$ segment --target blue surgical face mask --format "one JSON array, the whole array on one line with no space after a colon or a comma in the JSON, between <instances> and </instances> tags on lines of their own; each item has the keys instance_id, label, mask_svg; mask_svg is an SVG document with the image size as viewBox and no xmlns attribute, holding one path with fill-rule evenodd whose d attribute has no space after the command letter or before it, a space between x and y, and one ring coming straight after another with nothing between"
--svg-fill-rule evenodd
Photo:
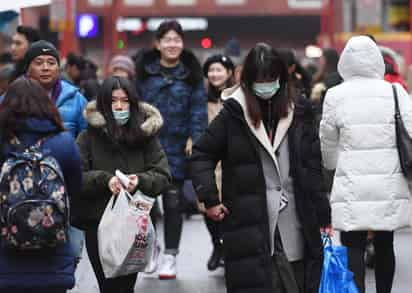
<instances>
[{"instance_id":1,"label":"blue surgical face mask","mask_svg":"<svg viewBox=\"0 0 412 293\"><path fill-rule=\"evenodd\" d=\"M117 124L121 126L125 125L128 121L130 116L130 111L128 110L120 111L116 111L112 110L115 121L116 119Z\"/></svg>"},{"instance_id":2,"label":"blue surgical face mask","mask_svg":"<svg viewBox=\"0 0 412 293\"><path fill-rule=\"evenodd\" d=\"M280 87L280 82L278 78L276 81L270 82L257 82L253 83L253 90L256 95L257 96L265 100L269 100L270 99L279 91Z\"/></svg>"}]
</instances>

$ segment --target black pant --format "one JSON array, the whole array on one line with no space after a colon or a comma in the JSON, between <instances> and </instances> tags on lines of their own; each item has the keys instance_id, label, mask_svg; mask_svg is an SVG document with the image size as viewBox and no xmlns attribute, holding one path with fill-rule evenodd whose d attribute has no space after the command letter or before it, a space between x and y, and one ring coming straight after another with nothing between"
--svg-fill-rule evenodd
<instances>
[{"instance_id":1,"label":"black pant","mask_svg":"<svg viewBox=\"0 0 412 293\"><path fill-rule=\"evenodd\" d=\"M291 262L288 260L284 250L280 234L277 226L276 228L274 238L274 254L272 257L272 261L273 267L272 276L273 292L280 293L304 293L305 268L303 260Z\"/></svg>"},{"instance_id":2,"label":"black pant","mask_svg":"<svg viewBox=\"0 0 412 293\"><path fill-rule=\"evenodd\" d=\"M394 233L389 231L375 231L374 234L373 242L376 254L375 267L376 291L378 293L391 293L395 270L395 258L393 240ZM367 240L367 231L352 231L350 232L341 232L341 240L342 244L348 247L348 253L349 269L354 273L355 281L360 293L365 293L365 264L364 257Z\"/></svg>"},{"instance_id":3,"label":"black pant","mask_svg":"<svg viewBox=\"0 0 412 293\"><path fill-rule=\"evenodd\" d=\"M164 217L164 229L165 249L165 253L174 255L178 254L179 246L181 237L183 221L182 215L183 203L183 181L177 180L173 180L173 183L169 187L163 194L162 201L163 199Z\"/></svg>"},{"instance_id":4,"label":"black pant","mask_svg":"<svg viewBox=\"0 0 412 293\"><path fill-rule=\"evenodd\" d=\"M222 235L220 226L221 224L211 219L205 215L204 214L204 219L208 230L210 234L214 247L219 246L221 243Z\"/></svg>"},{"instance_id":5,"label":"black pant","mask_svg":"<svg viewBox=\"0 0 412 293\"><path fill-rule=\"evenodd\" d=\"M97 235L97 227L94 229L90 229L86 231L86 246L89 258L93 268L101 293L133 293L137 277L137 273L125 276L118 277L116 278L106 279L102 268L98 252Z\"/></svg>"}]
</instances>

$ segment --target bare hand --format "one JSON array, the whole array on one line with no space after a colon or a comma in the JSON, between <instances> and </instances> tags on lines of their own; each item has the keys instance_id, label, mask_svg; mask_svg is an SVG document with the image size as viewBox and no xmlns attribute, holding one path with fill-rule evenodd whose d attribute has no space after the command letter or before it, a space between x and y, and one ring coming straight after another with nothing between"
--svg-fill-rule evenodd
<instances>
[{"instance_id":1,"label":"bare hand","mask_svg":"<svg viewBox=\"0 0 412 293\"><path fill-rule=\"evenodd\" d=\"M332 237L334 234L334 230L332 226L333 225L329 225L325 227L321 227L320 230L321 233L325 233L326 234L330 237Z\"/></svg>"},{"instance_id":2,"label":"bare hand","mask_svg":"<svg viewBox=\"0 0 412 293\"><path fill-rule=\"evenodd\" d=\"M128 177L130 181L129 180L129 185L127 187L127 191L132 194L137 188L138 184L138 176L133 174L134 175L128 175Z\"/></svg>"},{"instance_id":3,"label":"bare hand","mask_svg":"<svg viewBox=\"0 0 412 293\"><path fill-rule=\"evenodd\" d=\"M191 138L188 138L185 149L185 153L189 158L192 154L192 152L193 142Z\"/></svg>"},{"instance_id":4,"label":"bare hand","mask_svg":"<svg viewBox=\"0 0 412 293\"><path fill-rule=\"evenodd\" d=\"M122 188L122 185L118 177L114 176L109 180L108 186L113 195L118 195L120 192Z\"/></svg>"},{"instance_id":5,"label":"bare hand","mask_svg":"<svg viewBox=\"0 0 412 293\"><path fill-rule=\"evenodd\" d=\"M222 204L218 204L220 205L217 205L207 209L206 212L207 216L213 220L216 221L222 221L225 217L225 216L229 214L229 210Z\"/></svg>"}]
</instances>

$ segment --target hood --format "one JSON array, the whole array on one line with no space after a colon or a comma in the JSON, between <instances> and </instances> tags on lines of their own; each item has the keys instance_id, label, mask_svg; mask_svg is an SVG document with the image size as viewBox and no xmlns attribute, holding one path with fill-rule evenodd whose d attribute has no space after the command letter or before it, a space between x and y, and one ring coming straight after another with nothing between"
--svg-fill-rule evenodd
<instances>
[{"instance_id":1,"label":"hood","mask_svg":"<svg viewBox=\"0 0 412 293\"><path fill-rule=\"evenodd\" d=\"M52 121L45 119L31 118L27 118L23 123L23 132L25 132L41 134L53 133L53 132L57 131L57 129L56 125L54 125Z\"/></svg>"},{"instance_id":2,"label":"hood","mask_svg":"<svg viewBox=\"0 0 412 293\"><path fill-rule=\"evenodd\" d=\"M140 102L140 111L144 116L144 122L140 126L140 127L146 136L152 136L156 135L159 131L163 124L163 119L158 109L153 106L143 102ZM106 125L106 121L102 113L97 110L97 103L95 100L88 103L85 109L83 114L89 125L94 128L100 128L104 129Z\"/></svg>"},{"instance_id":3,"label":"hood","mask_svg":"<svg viewBox=\"0 0 412 293\"><path fill-rule=\"evenodd\" d=\"M347 43L342 53L338 63L338 71L344 80L359 77L377 79L383 79L385 71L385 67L382 55L378 47L369 37L363 36L357 36L351 38Z\"/></svg>"},{"instance_id":4,"label":"hood","mask_svg":"<svg viewBox=\"0 0 412 293\"><path fill-rule=\"evenodd\" d=\"M184 49L182 53L180 58L182 66L177 66L176 78L186 80L190 85L195 86L203 80L202 71L201 65L195 55L191 51ZM139 57L135 59L137 76L139 80L143 80L147 79L150 75L160 75L160 52L155 49L150 50L146 50L138 53Z\"/></svg>"}]
</instances>

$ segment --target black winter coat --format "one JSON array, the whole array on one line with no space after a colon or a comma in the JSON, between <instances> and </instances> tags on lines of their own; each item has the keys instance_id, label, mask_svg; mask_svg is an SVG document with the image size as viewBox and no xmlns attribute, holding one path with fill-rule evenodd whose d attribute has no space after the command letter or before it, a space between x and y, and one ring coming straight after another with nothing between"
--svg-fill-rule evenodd
<instances>
[{"instance_id":1,"label":"black winter coat","mask_svg":"<svg viewBox=\"0 0 412 293\"><path fill-rule=\"evenodd\" d=\"M226 285L229 293L272 293L272 262L271 257L265 181L259 151L259 143L247 124L242 107L235 99L230 98L224 103L224 108L194 146L191 162L191 177L200 200L210 207L219 204L218 192L214 178L216 163L221 160L223 180L222 191L223 203L231 212L223 221L224 234L223 239L226 273ZM325 193L322 179L320 146L310 101L302 99L295 103L293 122L288 131L288 135L290 151L291 175L294 180L294 188L297 212L303 227L305 242L305 293L317 292L320 280L322 263L322 246L319 228L327 226L330 222L330 205Z\"/></svg>"}]
</instances>

